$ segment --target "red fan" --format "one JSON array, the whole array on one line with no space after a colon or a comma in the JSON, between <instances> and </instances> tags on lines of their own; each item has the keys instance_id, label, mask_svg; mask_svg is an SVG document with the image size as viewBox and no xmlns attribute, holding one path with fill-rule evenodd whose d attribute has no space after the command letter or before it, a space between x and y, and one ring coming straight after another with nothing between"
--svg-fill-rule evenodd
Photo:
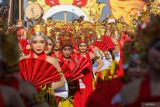
<instances>
[{"instance_id":1,"label":"red fan","mask_svg":"<svg viewBox=\"0 0 160 107\"><path fill-rule=\"evenodd\" d=\"M21 60L19 65L21 70L21 75L24 80L32 84L37 88L43 85L50 84L53 82L59 81L61 78L61 76L55 67L51 64L43 60L41 60L33 58L27 58L29 59L25 59Z\"/></svg>"},{"instance_id":2,"label":"red fan","mask_svg":"<svg viewBox=\"0 0 160 107\"><path fill-rule=\"evenodd\" d=\"M102 41L96 41L94 42L94 46L98 47L100 50L104 51L109 50L113 50L114 48L114 44L111 38L107 36L103 36L102 39Z\"/></svg>"},{"instance_id":3,"label":"red fan","mask_svg":"<svg viewBox=\"0 0 160 107\"><path fill-rule=\"evenodd\" d=\"M72 76L69 80L71 81L79 79L83 77L84 76L83 71L85 69L89 68L90 64L88 60L87 59L83 57L79 57L78 60L77 64L72 71Z\"/></svg>"},{"instance_id":4,"label":"red fan","mask_svg":"<svg viewBox=\"0 0 160 107\"><path fill-rule=\"evenodd\" d=\"M98 47L99 49L103 51L108 50L108 46L101 41L95 41L94 44L94 46Z\"/></svg>"},{"instance_id":5,"label":"red fan","mask_svg":"<svg viewBox=\"0 0 160 107\"><path fill-rule=\"evenodd\" d=\"M88 62L86 58L82 57L78 57L78 61L76 63L75 59L74 61L68 61L67 63L63 63L63 65L61 67L62 70L66 79L70 80L68 81L72 81L82 78L84 76L82 72L84 72L82 71L88 67L90 63Z\"/></svg>"},{"instance_id":6,"label":"red fan","mask_svg":"<svg viewBox=\"0 0 160 107\"><path fill-rule=\"evenodd\" d=\"M63 65L61 65L61 69L63 72L65 78L67 79L71 77L72 75L72 73L68 65L69 64L63 63Z\"/></svg>"},{"instance_id":7,"label":"red fan","mask_svg":"<svg viewBox=\"0 0 160 107\"><path fill-rule=\"evenodd\" d=\"M107 50L113 50L115 48L114 45L114 44L111 38L107 36L103 36L102 39L103 45L104 43L107 47Z\"/></svg>"}]
</instances>

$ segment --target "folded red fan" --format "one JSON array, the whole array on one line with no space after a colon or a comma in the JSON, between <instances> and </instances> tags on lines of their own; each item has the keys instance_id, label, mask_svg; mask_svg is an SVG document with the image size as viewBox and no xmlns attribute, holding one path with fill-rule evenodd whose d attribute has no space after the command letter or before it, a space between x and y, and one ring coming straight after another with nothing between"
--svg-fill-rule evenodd
<instances>
[{"instance_id":1,"label":"folded red fan","mask_svg":"<svg viewBox=\"0 0 160 107\"><path fill-rule=\"evenodd\" d=\"M73 61L68 61L68 63L64 63L61 67L62 70L66 79L70 82L71 81L73 81L81 78L84 77L83 72L83 70L87 68L90 64L87 60L87 59L83 57L79 57L77 62L76 62L76 66L75 64L70 64L74 62L75 62L75 61L71 62Z\"/></svg>"},{"instance_id":2,"label":"folded red fan","mask_svg":"<svg viewBox=\"0 0 160 107\"><path fill-rule=\"evenodd\" d=\"M65 78L67 79L71 77L72 75L72 73L68 65L65 64L67 63L63 63L63 65L61 65L61 69L63 72Z\"/></svg>"},{"instance_id":3,"label":"folded red fan","mask_svg":"<svg viewBox=\"0 0 160 107\"><path fill-rule=\"evenodd\" d=\"M111 38L112 37L104 36L103 35L102 40L103 44L106 45L108 51L109 50L113 50L115 47L113 42Z\"/></svg>"},{"instance_id":4,"label":"folded red fan","mask_svg":"<svg viewBox=\"0 0 160 107\"><path fill-rule=\"evenodd\" d=\"M101 41L95 41L94 44L94 46L98 47L99 49L103 51L108 50L108 46Z\"/></svg>"},{"instance_id":5,"label":"folded red fan","mask_svg":"<svg viewBox=\"0 0 160 107\"><path fill-rule=\"evenodd\" d=\"M102 41L96 41L94 42L94 46L98 47L99 49L103 51L112 50L115 48L114 45L114 44L111 38L107 36L103 36L102 39Z\"/></svg>"},{"instance_id":6,"label":"folded red fan","mask_svg":"<svg viewBox=\"0 0 160 107\"><path fill-rule=\"evenodd\" d=\"M79 57L77 64L72 71L72 77L68 79L70 80L68 81L71 81L79 79L83 77L84 77L83 71L85 70L83 69L87 69L90 65L90 64L87 59L83 57Z\"/></svg>"},{"instance_id":7,"label":"folded red fan","mask_svg":"<svg viewBox=\"0 0 160 107\"><path fill-rule=\"evenodd\" d=\"M28 58L26 59L22 59L19 64L20 69L21 71L21 75L24 80L30 83L36 87L37 88L38 88L43 85L50 84L54 82L56 82L60 80L61 79L61 75L60 74L57 70L53 65L46 61L33 58Z\"/></svg>"},{"instance_id":8,"label":"folded red fan","mask_svg":"<svg viewBox=\"0 0 160 107\"><path fill-rule=\"evenodd\" d=\"M84 77L85 75L81 73L81 74L78 75L71 78L70 78L68 82L70 82L75 81Z\"/></svg>"}]
</instances>

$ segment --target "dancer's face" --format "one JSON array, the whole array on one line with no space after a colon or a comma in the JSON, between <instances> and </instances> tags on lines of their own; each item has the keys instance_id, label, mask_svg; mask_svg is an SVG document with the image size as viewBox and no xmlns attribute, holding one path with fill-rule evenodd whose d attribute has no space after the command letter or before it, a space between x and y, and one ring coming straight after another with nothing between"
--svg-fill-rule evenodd
<instances>
[{"instance_id":1,"label":"dancer's face","mask_svg":"<svg viewBox=\"0 0 160 107\"><path fill-rule=\"evenodd\" d=\"M106 31L106 36L111 36L111 32L108 28Z\"/></svg>"},{"instance_id":2,"label":"dancer's face","mask_svg":"<svg viewBox=\"0 0 160 107\"><path fill-rule=\"evenodd\" d=\"M73 50L70 46L66 46L62 49L62 53L64 57L64 58L69 59L71 57Z\"/></svg>"},{"instance_id":3,"label":"dancer's face","mask_svg":"<svg viewBox=\"0 0 160 107\"><path fill-rule=\"evenodd\" d=\"M60 41L56 41L54 48L55 52L56 51L60 49Z\"/></svg>"},{"instance_id":4,"label":"dancer's face","mask_svg":"<svg viewBox=\"0 0 160 107\"><path fill-rule=\"evenodd\" d=\"M40 54L44 52L46 47L46 43L45 39L41 36L35 36L32 41L31 46L32 49L35 54Z\"/></svg>"},{"instance_id":5,"label":"dancer's face","mask_svg":"<svg viewBox=\"0 0 160 107\"><path fill-rule=\"evenodd\" d=\"M47 49L46 53L52 53L54 45L53 41L49 39L48 38L47 45Z\"/></svg>"},{"instance_id":6,"label":"dancer's face","mask_svg":"<svg viewBox=\"0 0 160 107\"><path fill-rule=\"evenodd\" d=\"M27 40L27 35L23 34L22 39Z\"/></svg>"},{"instance_id":7,"label":"dancer's face","mask_svg":"<svg viewBox=\"0 0 160 107\"><path fill-rule=\"evenodd\" d=\"M87 44L83 42L79 44L79 48L78 46L80 52L82 53L86 53L87 51Z\"/></svg>"},{"instance_id":8,"label":"dancer's face","mask_svg":"<svg viewBox=\"0 0 160 107\"><path fill-rule=\"evenodd\" d=\"M152 46L150 48L148 52L148 61L152 68L153 68L157 71L160 71L160 41L159 41Z\"/></svg>"},{"instance_id":9,"label":"dancer's face","mask_svg":"<svg viewBox=\"0 0 160 107\"><path fill-rule=\"evenodd\" d=\"M131 61L127 70L127 74L132 80L135 79L142 77L147 73L146 66L147 65L143 62L142 62L140 58L135 58L137 59L132 59L132 61Z\"/></svg>"}]
</instances>

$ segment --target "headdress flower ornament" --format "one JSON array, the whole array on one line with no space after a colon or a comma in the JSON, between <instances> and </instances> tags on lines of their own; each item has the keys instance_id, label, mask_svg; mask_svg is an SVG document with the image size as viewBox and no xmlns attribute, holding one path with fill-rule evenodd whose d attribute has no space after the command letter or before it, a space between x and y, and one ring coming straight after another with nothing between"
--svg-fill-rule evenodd
<instances>
[{"instance_id":1,"label":"headdress flower ornament","mask_svg":"<svg viewBox=\"0 0 160 107\"><path fill-rule=\"evenodd\" d=\"M22 28L18 28L16 34L17 32L17 36L20 37L21 37L25 35L27 36L28 32L26 28L20 27Z\"/></svg>"},{"instance_id":2,"label":"headdress flower ornament","mask_svg":"<svg viewBox=\"0 0 160 107\"><path fill-rule=\"evenodd\" d=\"M136 54L142 57L145 56L145 52L146 54L144 44L140 38L135 35L131 34L130 33L131 40L128 41L124 44L123 49L123 63L128 63L132 57Z\"/></svg>"},{"instance_id":3,"label":"headdress flower ornament","mask_svg":"<svg viewBox=\"0 0 160 107\"><path fill-rule=\"evenodd\" d=\"M83 42L88 44L89 40L88 39L87 34L83 33L81 33L77 35L76 40L78 45Z\"/></svg>"},{"instance_id":4,"label":"headdress flower ornament","mask_svg":"<svg viewBox=\"0 0 160 107\"><path fill-rule=\"evenodd\" d=\"M156 16L152 14L150 17L150 22L141 24L138 29L137 37L142 40L144 41L140 41L144 43L144 46L148 46L150 44L155 40L159 38L160 38L160 16L156 15Z\"/></svg>"},{"instance_id":5,"label":"headdress flower ornament","mask_svg":"<svg viewBox=\"0 0 160 107\"><path fill-rule=\"evenodd\" d=\"M47 29L44 29L45 26L41 24L38 24L34 26L34 33L37 35L41 34L39 33L44 33L45 35L45 30Z\"/></svg>"},{"instance_id":6,"label":"headdress flower ornament","mask_svg":"<svg viewBox=\"0 0 160 107\"><path fill-rule=\"evenodd\" d=\"M66 46L70 46L73 47L73 35L69 32L63 32L65 33L61 34L60 39L60 41L62 48Z\"/></svg>"},{"instance_id":7,"label":"headdress flower ornament","mask_svg":"<svg viewBox=\"0 0 160 107\"><path fill-rule=\"evenodd\" d=\"M159 40L160 36L160 16L156 16L152 15L150 17L150 21L147 23L142 23L142 24L138 26L138 29L136 34L132 34L132 36L130 37L132 37L131 41L126 42L123 48L123 63L125 63L129 61L131 57L135 54L139 54L142 58L143 57L146 55L146 50L150 44L151 45L155 40Z\"/></svg>"},{"instance_id":8,"label":"headdress flower ornament","mask_svg":"<svg viewBox=\"0 0 160 107\"><path fill-rule=\"evenodd\" d=\"M47 40L47 36L42 33L35 35L31 35L31 38L29 40L30 45L33 41L36 35L37 36L41 36L47 43L48 38Z\"/></svg>"}]
</instances>

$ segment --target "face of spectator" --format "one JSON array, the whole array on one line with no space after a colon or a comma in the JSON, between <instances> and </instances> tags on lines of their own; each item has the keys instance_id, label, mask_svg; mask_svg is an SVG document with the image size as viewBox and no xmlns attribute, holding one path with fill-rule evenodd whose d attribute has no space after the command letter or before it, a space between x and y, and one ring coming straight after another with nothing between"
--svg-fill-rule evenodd
<instances>
[{"instance_id":1,"label":"face of spectator","mask_svg":"<svg viewBox=\"0 0 160 107\"><path fill-rule=\"evenodd\" d=\"M35 36L32 41L31 46L32 49L34 53L38 55L44 52L46 47L46 43L45 39L41 36Z\"/></svg>"}]
</instances>

